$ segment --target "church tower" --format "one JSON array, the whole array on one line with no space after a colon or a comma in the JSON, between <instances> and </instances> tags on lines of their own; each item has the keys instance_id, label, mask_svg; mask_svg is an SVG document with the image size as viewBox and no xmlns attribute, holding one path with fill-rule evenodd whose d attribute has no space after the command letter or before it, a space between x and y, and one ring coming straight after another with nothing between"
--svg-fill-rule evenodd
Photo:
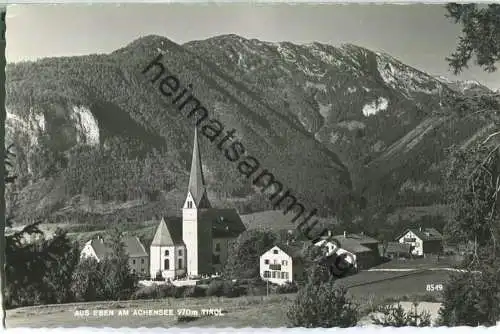
<instances>
[{"instance_id":1,"label":"church tower","mask_svg":"<svg viewBox=\"0 0 500 334\"><path fill-rule=\"evenodd\" d=\"M182 235L186 248L187 274L195 276L212 273L212 228L211 221L203 218L211 207L210 202L208 201L202 167L201 157L197 135L197 130L195 126L194 139L191 168L188 188L187 197L184 203L182 217Z\"/></svg>"}]
</instances>

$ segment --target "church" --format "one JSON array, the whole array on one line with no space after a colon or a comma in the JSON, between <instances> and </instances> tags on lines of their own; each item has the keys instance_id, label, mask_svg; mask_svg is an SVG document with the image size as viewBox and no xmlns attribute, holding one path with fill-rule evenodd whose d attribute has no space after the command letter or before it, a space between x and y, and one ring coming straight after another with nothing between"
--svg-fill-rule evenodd
<instances>
[{"instance_id":1,"label":"church","mask_svg":"<svg viewBox=\"0 0 500 334\"><path fill-rule=\"evenodd\" d=\"M158 226L150 247L150 273L152 278L160 276L171 279L185 275L189 277L216 274L221 272L223 265L227 259L230 243L238 237L246 229L236 209L218 209L212 207L207 195L196 128L195 128L191 168L187 194L182 210L182 221L166 220L162 218Z\"/></svg>"}]
</instances>

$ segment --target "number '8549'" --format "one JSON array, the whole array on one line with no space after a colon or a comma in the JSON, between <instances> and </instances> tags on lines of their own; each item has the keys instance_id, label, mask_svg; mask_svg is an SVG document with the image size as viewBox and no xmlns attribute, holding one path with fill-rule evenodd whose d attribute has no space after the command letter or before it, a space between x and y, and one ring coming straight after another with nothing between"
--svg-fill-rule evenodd
<instances>
[{"instance_id":1,"label":"number '8549'","mask_svg":"<svg viewBox=\"0 0 500 334\"><path fill-rule=\"evenodd\" d=\"M441 284L427 284L426 287L426 291L432 292L435 291L442 291L443 289L443 285Z\"/></svg>"}]
</instances>

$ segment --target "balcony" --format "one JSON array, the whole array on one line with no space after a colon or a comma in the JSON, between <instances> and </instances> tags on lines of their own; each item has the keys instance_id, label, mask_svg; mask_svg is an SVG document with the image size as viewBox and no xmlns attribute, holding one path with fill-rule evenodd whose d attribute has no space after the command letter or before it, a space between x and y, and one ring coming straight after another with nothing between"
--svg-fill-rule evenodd
<instances>
[{"instance_id":1,"label":"balcony","mask_svg":"<svg viewBox=\"0 0 500 334\"><path fill-rule=\"evenodd\" d=\"M270 264L269 267L270 271L271 270L281 271L281 265L279 264Z\"/></svg>"}]
</instances>

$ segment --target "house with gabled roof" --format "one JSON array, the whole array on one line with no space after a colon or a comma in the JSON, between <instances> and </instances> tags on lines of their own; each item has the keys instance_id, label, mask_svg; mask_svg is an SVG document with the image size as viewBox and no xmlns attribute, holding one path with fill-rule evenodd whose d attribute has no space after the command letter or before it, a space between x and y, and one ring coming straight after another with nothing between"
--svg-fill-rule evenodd
<instances>
[{"instance_id":1,"label":"house with gabled roof","mask_svg":"<svg viewBox=\"0 0 500 334\"><path fill-rule=\"evenodd\" d=\"M411 248L411 254L418 256L423 256L426 254L440 254L443 250L443 235L434 228L408 228L395 239L400 243L409 244Z\"/></svg>"},{"instance_id":2,"label":"house with gabled roof","mask_svg":"<svg viewBox=\"0 0 500 334\"><path fill-rule=\"evenodd\" d=\"M124 245L124 249L129 258L129 266L131 271L139 275L147 276L149 272L149 257L145 248L139 239L135 236L123 235L122 240ZM95 259L99 262L110 256L113 253L111 248L99 235L97 237L87 242L84 246L81 252L81 258L85 258L90 257Z\"/></svg>"},{"instance_id":3,"label":"house with gabled roof","mask_svg":"<svg viewBox=\"0 0 500 334\"><path fill-rule=\"evenodd\" d=\"M246 229L236 209L220 209L212 207L207 195L199 146L197 136L197 131L195 127L192 161L187 195L182 210L182 221L180 225L176 221L169 219L160 221L151 245L150 270L152 278L160 275L165 278L173 278L184 275L191 276L207 275L220 273L228 255L230 244L235 239Z\"/></svg>"},{"instance_id":4,"label":"house with gabled roof","mask_svg":"<svg viewBox=\"0 0 500 334\"><path fill-rule=\"evenodd\" d=\"M260 277L265 280L275 284L281 285L302 279L304 276L304 264L303 257L304 245L296 244L288 244L279 243L274 246L265 252L260 257Z\"/></svg>"}]
</instances>

